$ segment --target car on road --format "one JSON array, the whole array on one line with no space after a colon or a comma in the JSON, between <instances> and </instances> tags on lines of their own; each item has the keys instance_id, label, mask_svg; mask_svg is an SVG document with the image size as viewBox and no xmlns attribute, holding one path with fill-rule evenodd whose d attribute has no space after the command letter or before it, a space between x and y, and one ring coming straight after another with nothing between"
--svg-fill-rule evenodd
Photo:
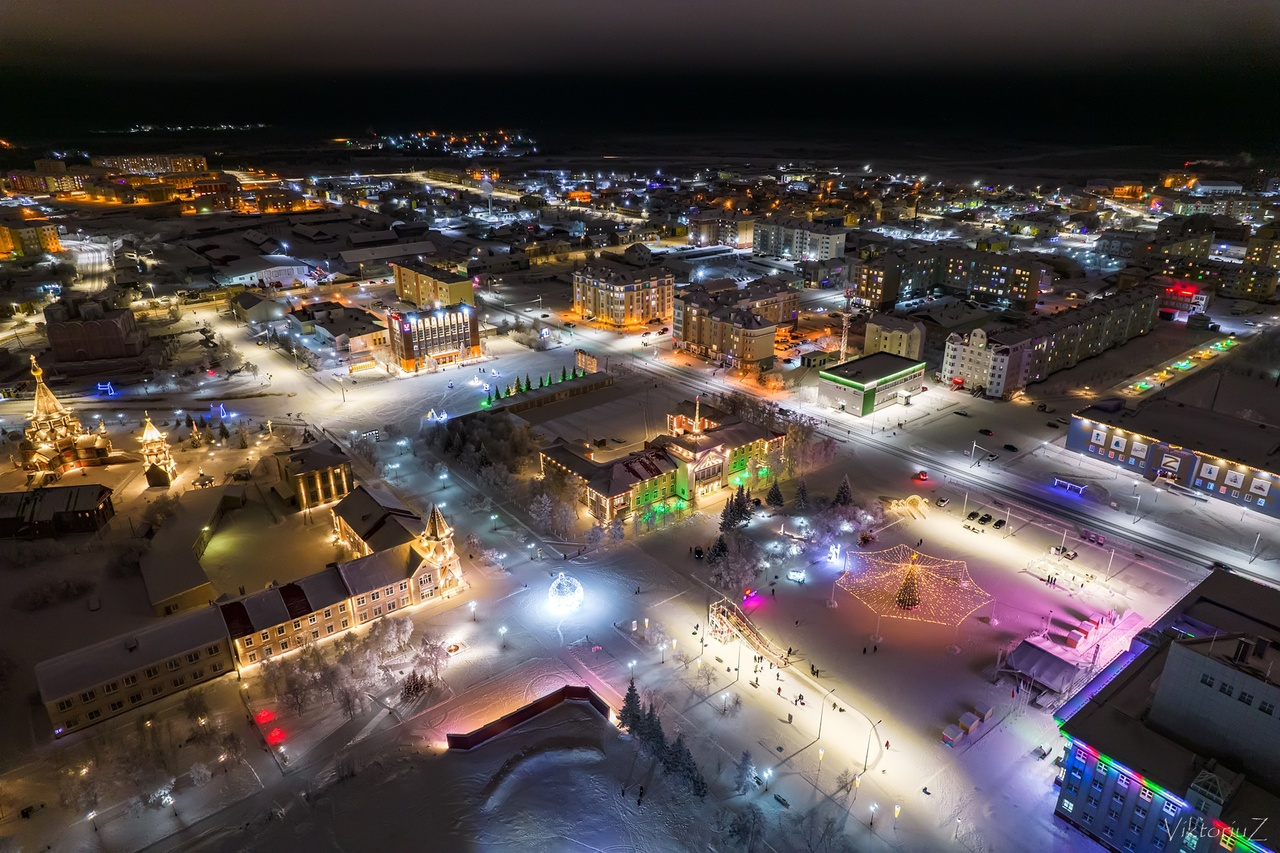
<instances>
[{"instance_id":1,"label":"car on road","mask_svg":"<svg viewBox=\"0 0 1280 853\"><path fill-rule=\"evenodd\" d=\"M987 436L993 436L994 432L990 429L986 428L983 428L978 430L980 434Z\"/></svg>"},{"instance_id":2,"label":"car on road","mask_svg":"<svg viewBox=\"0 0 1280 853\"><path fill-rule=\"evenodd\" d=\"M965 410L956 410L953 414L964 417L970 417L969 413Z\"/></svg>"},{"instance_id":3,"label":"car on road","mask_svg":"<svg viewBox=\"0 0 1280 853\"><path fill-rule=\"evenodd\" d=\"M967 517L967 520L972 521L977 519L980 515L979 511L975 510L970 512Z\"/></svg>"},{"instance_id":4,"label":"car on road","mask_svg":"<svg viewBox=\"0 0 1280 853\"><path fill-rule=\"evenodd\" d=\"M787 574L788 579L796 582L803 583L806 578L806 570L803 568L790 568Z\"/></svg>"},{"instance_id":5,"label":"car on road","mask_svg":"<svg viewBox=\"0 0 1280 853\"><path fill-rule=\"evenodd\" d=\"M545 313L544 313L540 315L540 319L546 319L550 317L550 315Z\"/></svg>"},{"instance_id":6,"label":"car on road","mask_svg":"<svg viewBox=\"0 0 1280 853\"><path fill-rule=\"evenodd\" d=\"M786 364L793 364L795 363L795 359L790 357L788 357L783 359L783 363Z\"/></svg>"},{"instance_id":7,"label":"car on road","mask_svg":"<svg viewBox=\"0 0 1280 853\"><path fill-rule=\"evenodd\" d=\"M999 459L999 455L994 453L989 453L984 457L984 461L991 462L997 461Z\"/></svg>"},{"instance_id":8,"label":"car on road","mask_svg":"<svg viewBox=\"0 0 1280 853\"><path fill-rule=\"evenodd\" d=\"M1059 429L1061 425L1054 421L1045 422L1047 426L1054 429Z\"/></svg>"},{"instance_id":9,"label":"car on road","mask_svg":"<svg viewBox=\"0 0 1280 853\"><path fill-rule=\"evenodd\" d=\"M669 327L664 326L659 332L659 334L666 334L670 331Z\"/></svg>"},{"instance_id":10,"label":"car on road","mask_svg":"<svg viewBox=\"0 0 1280 853\"><path fill-rule=\"evenodd\" d=\"M988 524L992 519L993 516L989 513L984 513L978 518L978 523L984 525Z\"/></svg>"},{"instance_id":11,"label":"car on road","mask_svg":"<svg viewBox=\"0 0 1280 853\"><path fill-rule=\"evenodd\" d=\"M563 325L567 328L573 328L575 327L575 323L571 322L567 322Z\"/></svg>"},{"instance_id":12,"label":"car on road","mask_svg":"<svg viewBox=\"0 0 1280 853\"><path fill-rule=\"evenodd\" d=\"M917 474L917 478L922 482L928 481L929 477L928 472L924 470L920 470Z\"/></svg>"},{"instance_id":13,"label":"car on road","mask_svg":"<svg viewBox=\"0 0 1280 853\"><path fill-rule=\"evenodd\" d=\"M1001 529L1006 526L1006 519L999 519L994 522L993 528L997 530Z\"/></svg>"},{"instance_id":14,"label":"car on road","mask_svg":"<svg viewBox=\"0 0 1280 853\"><path fill-rule=\"evenodd\" d=\"M704 549L700 546L695 547L693 552L696 559L701 560L704 556Z\"/></svg>"},{"instance_id":15,"label":"car on road","mask_svg":"<svg viewBox=\"0 0 1280 853\"><path fill-rule=\"evenodd\" d=\"M644 332L643 332L641 336L642 338L647 337L652 333L648 331Z\"/></svg>"},{"instance_id":16,"label":"car on road","mask_svg":"<svg viewBox=\"0 0 1280 853\"><path fill-rule=\"evenodd\" d=\"M949 503L950 499L946 497L942 497L935 500L935 505L940 508L946 507Z\"/></svg>"},{"instance_id":17,"label":"car on road","mask_svg":"<svg viewBox=\"0 0 1280 853\"><path fill-rule=\"evenodd\" d=\"M1018 453L1018 448L1011 444L1005 443L1002 448L1007 451L1013 453Z\"/></svg>"}]
</instances>

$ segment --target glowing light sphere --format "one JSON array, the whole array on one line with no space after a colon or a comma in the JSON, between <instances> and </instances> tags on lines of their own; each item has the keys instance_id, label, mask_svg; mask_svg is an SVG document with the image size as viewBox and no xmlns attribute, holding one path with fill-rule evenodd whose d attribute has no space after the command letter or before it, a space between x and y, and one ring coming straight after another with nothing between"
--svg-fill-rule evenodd
<instances>
[{"instance_id":1,"label":"glowing light sphere","mask_svg":"<svg viewBox=\"0 0 1280 853\"><path fill-rule=\"evenodd\" d=\"M556 613L565 614L572 612L580 607L584 598L584 591L581 583L575 578L560 571L548 590L548 603L551 610Z\"/></svg>"}]
</instances>

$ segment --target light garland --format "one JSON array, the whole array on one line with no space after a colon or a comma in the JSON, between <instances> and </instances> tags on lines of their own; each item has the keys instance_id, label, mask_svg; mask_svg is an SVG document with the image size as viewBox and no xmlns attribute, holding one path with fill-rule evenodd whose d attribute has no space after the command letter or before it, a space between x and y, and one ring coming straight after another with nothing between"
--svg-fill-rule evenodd
<instances>
[{"instance_id":1,"label":"light garland","mask_svg":"<svg viewBox=\"0 0 1280 853\"><path fill-rule=\"evenodd\" d=\"M838 585L880 616L955 626L993 598L974 582L964 561L942 559L923 554L906 545L897 545L889 549L865 554L847 553L846 571L837 581Z\"/></svg>"}]
</instances>

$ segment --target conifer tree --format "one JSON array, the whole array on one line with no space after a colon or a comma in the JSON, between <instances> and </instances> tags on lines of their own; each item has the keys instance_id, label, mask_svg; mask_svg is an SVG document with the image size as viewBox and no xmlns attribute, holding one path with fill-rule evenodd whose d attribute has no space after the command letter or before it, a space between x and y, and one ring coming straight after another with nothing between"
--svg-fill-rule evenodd
<instances>
[{"instance_id":1,"label":"conifer tree","mask_svg":"<svg viewBox=\"0 0 1280 853\"><path fill-rule=\"evenodd\" d=\"M799 511L807 510L810 506L807 489L807 485L805 479L801 478L798 484L796 494L794 500L794 508Z\"/></svg>"},{"instance_id":2,"label":"conifer tree","mask_svg":"<svg viewBox=\"0 0 1280 853\"><path fill-rule=\"evenodd\" d=\"M775 478L766 496L766 503L770 506L777 508L784 506L784 500L778 483Z\"/></svg>"},{"instance_id":3,"label":"conifer tree","mask_svg":"<svg viewBox=\"0 0 1280 853\"><path fill-rule=\"evenodd\" d=\"M852 505L852 493L851 486L847 473L843 479L837 491L833 500L833 505L842 507Z\"/></svg>"},{"instance_id":4,"label":"conifer tree","mask_svg":"<svg viewBox=\"0 0 1280 853\"><path fill-rule=\"evenodd\" d=\"M633 735L637 733L637 728L644 722L645 718L635 685L634 679L632 679L626 692L622 706L619 712L619 725Z\"/></svg>"}]
</instances>

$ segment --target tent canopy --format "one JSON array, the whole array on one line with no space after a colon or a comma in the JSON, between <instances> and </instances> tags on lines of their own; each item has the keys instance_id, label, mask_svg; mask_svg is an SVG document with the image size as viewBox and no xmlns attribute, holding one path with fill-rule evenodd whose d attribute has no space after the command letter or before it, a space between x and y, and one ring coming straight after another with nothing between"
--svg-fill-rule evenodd
<instances>
[{"instance_id":1,"label":"tent canopy","mask_svg":"<svg viewBox=\"0 0 1280 853\"><path fill-rule=\"evenodd\" d=\"M1023 640L1007 657L1005 667L1042 685L1053 692L1061 694L1068 690L1077 672L1076 665L1033 643L1029 640Z\"/></svg>"}]
</instances>

